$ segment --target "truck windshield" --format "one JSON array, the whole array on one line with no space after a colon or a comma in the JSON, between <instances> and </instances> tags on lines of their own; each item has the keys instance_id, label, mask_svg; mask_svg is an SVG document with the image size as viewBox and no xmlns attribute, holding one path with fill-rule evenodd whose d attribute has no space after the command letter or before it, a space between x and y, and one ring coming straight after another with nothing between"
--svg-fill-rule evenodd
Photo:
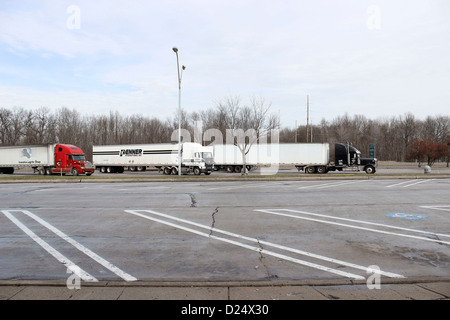
<instances>
[{"instance_id":1,"label":"truck windshield","mask_svg":"<svg viewBox=\"0 0 450 320\"><path fill-rule=\"evenodd\" d=\"M86 160L86 156L82 154L76 155L75 153L73 156L73 160L78 161L84 161Z\"/></svg>"},{"instance_id":2,"label":"truck windshield","mask_svg":"<svg viewBox=\"0 0 450 320\"><path fill-rule=\"evenodd\" d=\"M211 158L213 157L211 152L202 152L202 158Z\"/></svg>"}]
</instances>

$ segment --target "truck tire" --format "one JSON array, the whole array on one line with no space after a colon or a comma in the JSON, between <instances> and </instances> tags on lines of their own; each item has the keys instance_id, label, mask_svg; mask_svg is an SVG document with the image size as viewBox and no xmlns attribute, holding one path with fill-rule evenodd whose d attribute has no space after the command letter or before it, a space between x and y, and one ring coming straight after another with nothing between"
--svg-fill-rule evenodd
<instances>
[{"instance_id":1,"label":"truck tire","mask_svg":"<svg viewBox=\"0 0 450 320\"><path fill-rule=\"evenodd\" d=\"M48 175L52 175L52 172L51 168L45 168L45 174Z\"/></svg>"},{"instance_id":2,"label":"truck tire","mask_svg":"<svg viewBox=\"0 0 450 320\"><path fill-rule=\"evenodd\" d=\"M369 165L365 167L364 170L367 174L374 174L376 170L374 169L376 168L370 165Z\"/></svg>"},{"instance_id":3,"label":"truck tire","mask_svg":"<svg viewBox=\"0 0 450 320\"><path fill-rule=\"evenodd\" d=\"M172 175L177 175L178 173L178 168L174 167L172 167L171 172Z\"/></svg>"},{"instance_id":4,"label":"truck tire","mask_svg":"<svg viewBox=\"0 0 450 320\"><path fill-rule=\"evenodd\" d=\"M167 167L166 166L163 170L163 173L166 175L170 175L171 173L171 168Z\"/></svg>"},{"instance_id":5,"label":"truck tire","mask_svg":"<svg viewBox=\"0 0 450 320\"><path fill-rule=\"evenodd\" d=\"M71 171L72 175L74 176L78 176L78 172L74 167Z\"/></svg>"},{"instance_id":6,"label":"truck tire","mask_svg":"<svg viewBox=\"0 0 450 320\"><path fill-rule=\"evenodd\" d=\"M318 166L317 169L317 173L322 174L328 173L327 172L327 168L324 166Z\"/></svg>"},{"instance_id":7,"label":"truck tire","mask_svg":"<svg viewBox=\"0 0 450 320\"><path fill-rule=\"evenodd\" d=\"M240 173L242 169L242 167L240 166L235 166L234 169L235 174L236 173Z\"/></svg>"},{"instance_id":8,"label":"truck tire","mask_svg":"<svg viewBox=\"0 0 450 320\"><path fill-rule=\"evenodd\" d=\"M305 172L309 174L312 174L316 172L316 168L314 166L310 166L305 168Z\"/></svg>"},{"instance_id":9,"label":"truck tire","mask_svg":"<svg viewBox=\"0 0 450 320\"><path fill-rule=\"evenodd\" d=\"M197 167L195 167L193 171L194 174L196 175L200 175L201 174L201 170Z\"/></svg>"},{"instance_id":10,"label":"truck tire","mask_svg":"<svg viewBox=\"0 0 450 320\"><path fill-rule=\"evenodd\" d=\"M229 174L230 173L234 172L234 167L232 166L226 166L226 170Z\"/></svg>"}]
</instances>

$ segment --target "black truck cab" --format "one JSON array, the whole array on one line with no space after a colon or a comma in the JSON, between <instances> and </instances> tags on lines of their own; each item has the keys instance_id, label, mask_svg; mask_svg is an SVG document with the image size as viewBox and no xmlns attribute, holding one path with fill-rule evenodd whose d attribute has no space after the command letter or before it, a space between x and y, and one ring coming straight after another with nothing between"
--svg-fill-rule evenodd
<instances>
[{"instance_id":1,"label":"black truck cab","mask_svg":"<svg viewBox=\"0 0 450 320\"><path fill-rule=\"evenodd\" d=\"M335 163L336 167L347 167L358 166L356 167L362 166L364 171L369 174L375 173L377 165L377 158L361 158L361 152L349 144L337 143L335 145Z\"/></svg>"}]
</instances>

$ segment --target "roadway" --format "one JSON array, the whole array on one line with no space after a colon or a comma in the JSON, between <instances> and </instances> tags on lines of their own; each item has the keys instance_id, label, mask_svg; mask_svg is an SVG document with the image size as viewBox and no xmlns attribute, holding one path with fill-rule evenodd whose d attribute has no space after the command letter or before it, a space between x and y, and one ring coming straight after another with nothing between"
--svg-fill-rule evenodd
<instances>
[{"instance_id":1,"label":"roadway","mask_svg":"<svg viewBox=\"0 0 450 320\"><path fill-rule=\"evenodd\" d=\"M385 297L444 299L450 297L450 225L448 218L450 207L450 179L416 179L350 180L343 180L235 181L136 182L42 183L16 183L0 184L0 281L0 299L33 298L21 285L55 288L55 284L71 298L74 291L67 288L67 281L81 285L78 297L88 297L93 288L118 287L124 300L124 287L137 289L161 287L176 288L179 294L166 296L183 299L180 287L198 288L198 292L205 292L206 297L236 299L277 297L282 299L291 297L312 299L339 297L339 292L349 292L348 299L374 297L378 294ZM411 283L416 293L399 294L389 295L393 285L403 286ZM299 287L311 289L311 283L315 287L309 294L293 294ZM333 291L337 286L349 286L347 291ZM46 297L40 290L38 296Z\"/></svg>"}]
</instances>

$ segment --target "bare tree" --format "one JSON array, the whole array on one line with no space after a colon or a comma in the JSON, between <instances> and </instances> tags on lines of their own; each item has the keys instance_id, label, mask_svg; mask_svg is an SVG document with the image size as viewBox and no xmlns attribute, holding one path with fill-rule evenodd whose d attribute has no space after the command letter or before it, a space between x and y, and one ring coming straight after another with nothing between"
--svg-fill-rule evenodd
<instances>
[{"instance_id":1,"label":"bare tree","mask_svg":"<svg viewBox=\"0 0 450 320\"><path fill-rule=\"evenodd\" d=\"M223 120L226 126L226 143L233 144L238 147L241 153L243 162L243 175L247 174L246 161L246 156L253 145L262 139L268 139L271 130L276 126L276 117L268 115L271 107L271 103L267 103L263 97L251 97L249 106L243 105L240 96L229 96L217 104L219 115Z\"/></svg>"}]
</instances>

